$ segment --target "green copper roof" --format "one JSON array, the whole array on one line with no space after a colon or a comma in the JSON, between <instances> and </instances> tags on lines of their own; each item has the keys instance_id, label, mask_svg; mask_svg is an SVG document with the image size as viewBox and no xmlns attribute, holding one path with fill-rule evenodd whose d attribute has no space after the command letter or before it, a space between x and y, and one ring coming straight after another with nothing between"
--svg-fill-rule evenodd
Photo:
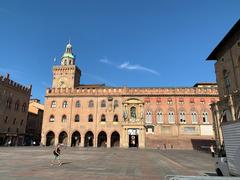
<instances>
[{"instance_id":1,"label":"green copper roof","mask_svg":"<svg viewBox=\"0 0 240 180\"><path fill-rule=\"evenodd\" d=\"M71 53L67 53L65 52L62 57L63 58L67 57L70 58L74 59L76 57Z\"/></svg>"}]
</instances>

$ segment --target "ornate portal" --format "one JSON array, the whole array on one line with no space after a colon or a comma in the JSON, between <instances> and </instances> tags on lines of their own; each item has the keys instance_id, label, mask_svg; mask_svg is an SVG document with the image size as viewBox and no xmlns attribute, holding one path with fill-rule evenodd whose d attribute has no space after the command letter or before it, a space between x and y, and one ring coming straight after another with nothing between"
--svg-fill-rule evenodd
<instances>
[{"instance_id":1,"label":"ornate portal","mask_svg":"<svg viewBox=\"0 0 240 180\"><path fill-rule=\"evenodd\" d=\"M122 125L124 129L124 135L123 146L126 147L137 147L141 148L145 147L145 132L143 111L144 105L143 101L142 101L139 99L134 98L130 98L123 102L124 109L123 114L124 121Z\"/></svg>"}]
</instances>

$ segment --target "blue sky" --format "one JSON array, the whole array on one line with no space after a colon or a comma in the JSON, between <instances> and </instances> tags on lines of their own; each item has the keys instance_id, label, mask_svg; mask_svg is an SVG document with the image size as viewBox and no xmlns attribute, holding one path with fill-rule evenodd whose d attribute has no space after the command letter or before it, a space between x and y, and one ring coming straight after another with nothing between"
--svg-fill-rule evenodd
<instances>
[{"instance_id":1,"label":"blue sky","mask_svg":"<svg viewBox=\"0 0 240 180\"><path fill-rule=\"evenodd\" d=\"M69 37L73 46L73 51L77 58L76 62L82 71L81 83L85 84L92 83L104 83L111 86L146 87L162 87L191 86L197 82L215 82L214 62L205 60L209 54L238 19L240 14L240 0L213 0L209 1L195 0L123 0L119 1L113 0L91 0L87 1L75 0L43 0L39 1L25 0L6 1L2 0L0 4L0 50L1 54L0 61L0 73L4 75L8 72L12 79L26 85L33 84L32 98L39 98L43 102L46 88L51 87L52 79L52 66L59 63ZM57 63L53 62L54 57L58 58Z\"/></svg>"}]
</instances>

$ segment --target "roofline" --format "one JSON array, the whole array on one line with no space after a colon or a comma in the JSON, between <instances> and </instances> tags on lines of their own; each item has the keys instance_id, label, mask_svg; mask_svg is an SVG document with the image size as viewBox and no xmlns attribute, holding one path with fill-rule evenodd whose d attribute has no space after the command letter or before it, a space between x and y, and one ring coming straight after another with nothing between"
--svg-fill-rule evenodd
<instances>
[{"instance_id":1,"label":"roofline","mask_svg":"<svg viewBox=\"0 0 240 180\"><path fill-rule=\"evenodd\" d=\"M238 20L229 31L225 36L220 42L214 49L207 58L206 60L217 60L216 54L217 54L219 50L223 47L226 41L236 32L240 29L240 19L238 19Z\"/></svg>"}]
</instances>

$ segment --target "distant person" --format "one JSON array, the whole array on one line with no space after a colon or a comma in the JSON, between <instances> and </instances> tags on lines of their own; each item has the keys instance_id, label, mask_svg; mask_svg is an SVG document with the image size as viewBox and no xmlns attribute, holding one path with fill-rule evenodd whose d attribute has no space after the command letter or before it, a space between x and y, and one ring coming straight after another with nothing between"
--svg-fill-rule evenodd
<instances>
[{"instance_id":1,"label":"distant person","mask_svg":"<svg viewBox=\"0 0 240 180\"><path fill-rule=\"evenodd\" d=\"M62 164L62 162L60 160L60 155L61 151L60 148L60 144L58 144L54 150L53 152L54 158L52 161L51 165L52 167L57 159L57 161L59 166L63 165Z\"/></svg>"},{"instance_id":2,"label":"distant person","mask_svg":"<svg viewBox=\"0 0 240 180\"><path fill-rule=\"evenodd\" d=\"M212 146L211 144L210 149L213 159L215 157L215 153L213 145Z\"/></svg>"},{"instance_id":3,"label":"distant person","mask_svg":"<svg viewBox=\"0 0 240 180\"><path fill-rule=\"evenodd\" d=\"M8 146L11 146L11 140L8 141Z\"/></svg>"}]
</instances>

